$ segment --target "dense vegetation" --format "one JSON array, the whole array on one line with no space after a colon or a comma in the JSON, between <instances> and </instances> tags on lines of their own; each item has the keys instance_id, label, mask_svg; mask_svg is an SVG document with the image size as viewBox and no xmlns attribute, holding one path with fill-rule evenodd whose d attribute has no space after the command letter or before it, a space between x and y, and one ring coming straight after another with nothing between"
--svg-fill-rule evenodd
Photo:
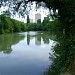
<instances>
[{"instance_id":1,"label":"dense vegetation","mask_svg":"<svg viewBox=\"0 0 75 75\"><path fill-rule=\"evenodd\" d=\"M59 26L60 24L60 23L57 19L53 21L49 21L49 18L47 17L46 16L41 24L41 21L39 20L38 19L37 23L27 23L29 22L25 23L21 22L10 18L4 15L0 15L0 33L7 33L18 32L31 31L48 31L59 30L58 24Z\"/></svg>"},{"instance_id":2,"label":"dense vegetation","mask_svg":"<svg viewBox=\"0 0 75 75\"><path fill-rule=\"evenodd\" d=\"M58 18L61 21L62 24L61 24L61 27L62 27L62 32L63 32L63 28L65 30L65 34L68 35L73 33L74 34L75 31L74 29L75 28L75 0L21 0L19 1L19 0L17 0L15 1L15 0L13 0L11 2L8 3L12 4L13 1L15 9L17 11L19 10L20 12L21 12L21 14L24 13L24 11L27 11L25 9L27 8L27 5L30 1L31 5L31 6L33 1L37 1L36 6L39 6L41 5L50 9L49 10L53 10L53 13L54 15L53 15L55 18ZM20 11L19 7L20 8L23 7L24 9ZM58 10L58 15L56 14L56 10ZM44 6L43 3L40 3L40 2L44 2L45 4ZM10 0L4 0L5 2ZM23 6L21 4L23 4ZM3 4L0 4L3 5ZM2 1L2 0L1 0ZM1 2L2 3L2 2ZM37 5L38 4L38 5ZM10 6L9 6L10 7Z\"/></svg>"},{"instance_id":3,"label":"dense vegetation","mask_svg":"<svg viewBox=\"0 0 75 75\"><path fill-rule=\"evenodd\" d=\"M3 15L0 15L0 33L7 33L14 32L25 31L25 27L24 23L18 21L13 19L10 19L10 18Z\"/></svg>"},{"instance_id":4,"label":"dense vegetation","mask_svg":"<svg viewBox=\"0 0 75 75\"><path fill-rule=\"evenodd\" d=\"M53 14L55 15L51 15L54 17L59 19L61 23L61 27L62 33L64 29L65 31L66 36L70 36L68 35L73 33L74 35L75 29L74 31L75 25L75 0L20 0L22 1L15 0L17 1L13 0L9 3L12 4L12 2L14 2L14 6L17 12L19 10L20 11L19 7L20 8L23 7L24 8L22 11L21 9L21 14L25 12L23 11L27 11L25 10L27 8L27 4L30 2L32 6L32 2L35 1L37 1L36 6L40 6L41 5L45 7L49 8L49 10L53 10ZM45 4L46 5L42 5L44 4L39 2L44 2ZM56 10L58 10L58 12L56 15ZM5 2L9 0L4 0ZM21 5L22 3L23 5L24 6ZM3 5L2 3L1 5Z\"/></svg>"}]
</instances>

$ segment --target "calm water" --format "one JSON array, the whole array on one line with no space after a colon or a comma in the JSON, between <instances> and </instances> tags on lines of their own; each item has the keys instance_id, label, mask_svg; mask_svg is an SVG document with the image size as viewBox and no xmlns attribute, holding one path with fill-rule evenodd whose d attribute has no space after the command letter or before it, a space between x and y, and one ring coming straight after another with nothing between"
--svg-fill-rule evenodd
<instances>
[{"instance_id":1,"label":"calm water","mask_svg":"<svg viewBox=\"0 0 75 75\"><path fill-rule=\"evenodd\" d=\"M52 47L55 43L54 41L49 38L53 38L53 37L48 35L48 34L40 32L24 32L24 33L8 34L6 34L0 35L0 75L44 75L44 73L49 67L52 63L52 60L49 59L49 55L50 57L49 53L51 53L53 56L54 51L51 49Z\"/></svg>"}]
</instances>

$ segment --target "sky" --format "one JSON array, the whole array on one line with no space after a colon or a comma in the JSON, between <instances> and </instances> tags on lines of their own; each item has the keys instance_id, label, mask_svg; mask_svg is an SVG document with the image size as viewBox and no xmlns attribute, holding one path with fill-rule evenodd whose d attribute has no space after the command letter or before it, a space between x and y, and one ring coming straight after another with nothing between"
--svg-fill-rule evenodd
<instances>
[{"instance_id":1,"label":"sky","mask_svg":"<svg viewBox=\"0 0 75 75\"><path fill-rule=\"evenodd\" d=\"M35 3L33 3L32 7L31 5L32 8L29 13L29 18L33 20L34 23L35 21L35 15L36 13L40 13L41 15L41 21L43 21L44 17L46 17L49 13L49 11L46 7L46 9L42 7L41 7L36 10L35 7ZM20 17L17 11L15 15L11 15L11 18L24 22L26 22L27 16L26 18L26 14L24 19L21 15ZM8 6L4 6L6 7L2 6L0 9L0 14L2 14L2 12L8 10L9 9Z\"/></svg>"},{"instance_id":2,"label":"sky","mask_svg":"<svg viewBox=\"0 0 75 75\"><path fill-rule=\"evenodd\" d=\"M36 13L40 13L41 15L41 21L43 21L44 17L45 17L49 14L49 10L47 9L43 9L42 7L40 8L36 11L37 10L32 11L31 9L30 16L33 20L35 23L35 15Z\"/></svg>"}]
</instances>

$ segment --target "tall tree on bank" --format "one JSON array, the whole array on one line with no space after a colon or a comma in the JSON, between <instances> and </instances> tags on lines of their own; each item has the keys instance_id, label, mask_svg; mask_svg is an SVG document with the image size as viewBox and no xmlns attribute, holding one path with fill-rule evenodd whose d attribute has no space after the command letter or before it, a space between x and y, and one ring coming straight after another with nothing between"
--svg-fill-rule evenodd
<instances>
[{"instance_id":1,"label":"tall tree on bank","mask_svg":"<svg viewBox=\"0 0 75 75\"><path fill-rule=\"evenodd\" d=\"M30 23L30 19L28 14L27 17L27 24Z\"/></svg>"}]
</instances>

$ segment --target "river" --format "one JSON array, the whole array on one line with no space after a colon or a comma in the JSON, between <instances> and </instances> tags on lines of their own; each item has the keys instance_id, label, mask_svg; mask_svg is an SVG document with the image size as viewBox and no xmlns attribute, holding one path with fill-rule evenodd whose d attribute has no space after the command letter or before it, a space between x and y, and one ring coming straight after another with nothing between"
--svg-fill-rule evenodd
<instances>
[{"instance_id":1,"label":"river","mask_svg":"<svg viewBox=\"0 0 75 75\"><path fill-rule=\"evenodd\" d=\"M0 75L75 75L75 36L71 36L71 35L67 37L66 35L62 34L55 32L57 33L43 32L23 32L19 33L4 34L0 34Z\"/></svg>"},{"instance_id":2,"label":"river","mask_svg":"<svg viewBox=\"0 0 75 75\"><path fill-rule=\"evenodd\" d=\"M40 32L21 32L23 33L19 33L5 34L1 34L0 37L0 75L44 75L44 73L52 63L53 61L49 59L49 55L50 57L49 53L51 53L53 56L54 50L53 52L52 47L55 43L56 42L49 38L53 38L54 37L47 34L48 33Z\"/></svg>"}]
</instances>

